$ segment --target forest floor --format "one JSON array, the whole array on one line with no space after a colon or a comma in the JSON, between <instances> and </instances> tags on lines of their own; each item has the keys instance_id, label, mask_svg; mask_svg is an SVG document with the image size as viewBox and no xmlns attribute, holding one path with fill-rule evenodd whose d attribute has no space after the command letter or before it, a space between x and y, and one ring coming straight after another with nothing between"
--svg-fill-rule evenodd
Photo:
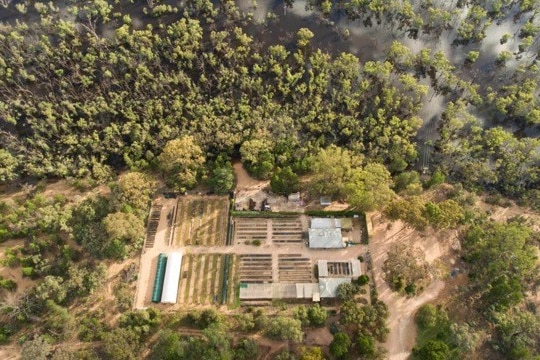
<instances>
[{"instance_id":1,"label":"forest floor","mask_svg":"<svg viewBox=\"0 0 540 360\"><path fill-rule=\"evenodd\" d=\"M270 181L262 181L252 178L245 169L240 161L235 161L233 165L234 170L236 178L236 191L245 190L254 186L268 186Z\"/></svg>"}]
</instances>

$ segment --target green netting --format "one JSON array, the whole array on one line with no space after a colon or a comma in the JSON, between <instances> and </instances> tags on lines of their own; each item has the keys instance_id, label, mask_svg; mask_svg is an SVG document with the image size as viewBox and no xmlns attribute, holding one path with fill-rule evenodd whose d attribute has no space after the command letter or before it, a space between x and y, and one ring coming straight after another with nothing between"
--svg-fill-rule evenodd
<instances>
[{"instance_id":1,"label":"green netting","mask_svg":"<svg viewBox=\"0 0 540 360\"><path fill-rule=\"evenodd\" d=\"M157 303L161 301L161 297L163 286L164 279L167 260L167 254L161 253L158 258L156 274L153 287L152 298L152 302Z\"/></svg>"},{"instance_id":2,"label":"green netting","mask_svg":"<svg viewBox=\"0 0 540 360\"><path fill-rule=\"evenodd\" d=\"M223 280L222 284L221 303L223 304L227 304L228 287L229 269L230 255L225 255L224 261L223 272Z\"/></svg>"}]
</instances>

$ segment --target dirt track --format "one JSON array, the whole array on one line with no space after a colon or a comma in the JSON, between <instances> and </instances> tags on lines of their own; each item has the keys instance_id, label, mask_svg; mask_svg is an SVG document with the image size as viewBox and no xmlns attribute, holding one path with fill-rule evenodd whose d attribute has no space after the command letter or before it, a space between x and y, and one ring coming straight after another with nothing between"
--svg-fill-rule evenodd
<instances>
[{"instance_id":1,"label":"dirt track","mask_svg":"<svg viewBox=\"0 0 540 360\"><path fill-rule=\"evenodd\" d=\"M426 259L431 262L448 254L449 245L443 243L435 236L422 237L415 231L405 228L401 222L396 222L389 228L388 223L377 214L372 216L373 231L369 246L372 258L376 285L380 300L384 301L388 306L390 314L388 321L390 332L384 347L388 352L388 360L402 360L407 359L416 341L416 327L414 321L415 314L420 306L437 298L446 285L440 280L435 280L418 296L411 298L407 298L392 291L384 281L381 269L384 263L389 247L393 244L398 242L405 243L423 248L426 253Z\"/></svg>"}]
</instances>

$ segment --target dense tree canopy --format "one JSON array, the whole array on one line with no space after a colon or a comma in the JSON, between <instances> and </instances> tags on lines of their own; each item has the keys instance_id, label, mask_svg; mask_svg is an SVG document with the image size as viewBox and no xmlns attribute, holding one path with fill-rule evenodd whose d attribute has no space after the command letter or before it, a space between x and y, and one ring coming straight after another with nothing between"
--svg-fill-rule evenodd
<instances>
[{"instance_id":1,"label":"dense tree canopy","mask_svg":"<svg viewBox=\"0 0 540 360\"><path fill-rule=\"evenodd\" d=\"M412 357L429 359L464 358L480 347L509 359L533 359L539 352L539 317L525 297L538 281L536 234L522 222L484 223L458 200L422 196L423 187L430 188L449 180L479 193L487 189L540 209L539 75L539 0L461 1L427 0L373 1L307 0L306 4L332 20L323 24L331 34L327 39L312 16L281 27L281 15L270 12L259 22L253 3L247 11L240 10L233 1L165 1L85 0L43 3L34 0L0 1L3 10L0 31L0 188L10 191L23 184L24 195L0 202L0 241L13 240L20 244L3 251L3 265L19 269L32 285L23 291L1 277L0 342L20 340L24 358L83 359L105 358L137 359L148 345L153 359L252 359L262 355L254 339L243 334L233 342L225 319L212 309L191 312L187 319L168 318L164 324L155 309L132 313L111 300L92 302L109 275L106 266L132 253L141 243L143 223L155 185L149 174L159 169L170 186L182 192L204 182L217 194L226 194L235 186L231 159L240 160L253 177L270 180L273 192L286 195L299 189L299 175L310 173L310 192L343 200L361 212L381 209L390 220L401 219L416 230L456 228L464 224L461 255L469 281L456 295L464 304L471 305L471 323L453 322L442 308L424 308L419 315L420 339ZM371 306L353 301L359 289L354 285L340 287L340 320L331 351L345 358L345 348L366 359L382 357L375 342L386 340L388 310L372 291ZM260 332L275 339L302 342L302 327L326 325L326 308L298 307L293 315L262 316L256 311L236 317L234 331ZM385 268L392 286L410 293L420 290L427 267L413 249L391 249ZM60 177L77 186L69 196L44 197L39 179ZM333 39L345 40L356 26L362 36L376 42L366 51ZM321 359L322 349L314 347L279 354L279 358ZM79 191L87 184L114 182L118 173L122 174L109 195L105 186L93 191L97 196ZM485 42L500 23L513 29L494 42ZM121 272L119 276L124 298L130 298L131 277ZM191 322L189 337L178 333L181 321ZM77 338L81 341L72 349L61 342ZM413 51L408 36L424 47ZM77 307L98 309L82 312Z\"/></svg>"},{"instance_id":2,"label":"dense tree canopy","mask_svg":"<svg viewBox=\"0 0 540 360\"><path fill-rule=\"evenodd\" d=\"M215 7L209 3L188 6L176 20L154 25L135 26L129 15L117 12L107 2L84 2L81 6L68 8L68 13L74 14L74 22L64 19L58 9L42 7L44 21L28 26L24 23L4 26L0 35L10 46L1 48L0 90L3 96L0 106L2 118L0 137L5 148L1 154L0 168L5 180L19 173L37 176L108 176L112 168L125 166L140 169L155 161L168 142L168 148L158 161L165 172L190 169L174 181L181 187L192 187L197 169L180 162L191 158L198 165L202 153L181 153L176 139L195 137L201 149L232 154L235 147L242 146L241 153L249 169L258 177L269 178L274 165L291 165L296 168L310 149L339 142L378 161L410 163L416 156L412 140L420 123L416 115L425 91L412 77L396 76L394 66L387 62L360 63L354 55L345 53L334 56L309 47L313 32L304 27L297 34L298 53L280 45L273 45L260 52L253 38L238 26L242 19L229 3ZM219 29L210 29L200 14L215 16L219 13L232 21L224 21ZM113 30L109 37L100 31L103 24ZM18 98L19 93L26 93L24 99ZM153 16L160 16L156 6Z\"/></svg>"},{"instance_id":3,"label":"dense tree canopy","mask_svg":"<svg viewBox=\"0 0 540 360\"><path fill-rule=\"evenodd\" d=\"M332 355L339 359L347 357L352 343L349 337L346 333L339 332L335 334L331 344L330 345L330 351Z\"/></svg>"},{"instance_id":4,"label":"dense tree canopy","mask_svg":"<svg viewBox=\"0 0 540 360\"><path fill-rule=\"evenodd\" d=\"M280 316L269 320L266 325L264 330L267 335L274 338L282 340L291 340L296 342L300 342L303 337L301 326L301 322L298 320L286 317Z\"/></svg>"},{"instance_id":5,"label":"dense tree canopy","mask_svg":"<svg viewBox=\"0 0 540 360\"><path fill-rule=\"evenodd\" d=\"M185 136L180 138L169 141L164 147L162 152L158 157L159 166L167 178L168 183L183 192L196 186L199 180L205 165L205 158L202 150L192 136Z\"/></svg>"},{"instance_id":6,"label":"dense tree canopy","mask_svg":"<svg viewBox=\"0 0 540 360\"><path fill-rule=\"evenodd\" d=\"M363 157L348 150L335 146L331 146L322 150L312 158L312 170L314 175L310 182L311 189L314 194L330 196L336 199L346 200L354 207L361 211L370 211L384 207L392 198L394 194L391 188L392 184L391 175L384 166L374 163L363 164Z\"/></svg>"},{"instance_id":7,"label":"dense tree canopy","mask_svg":"<svg viewBox=\"0 0 540 360\"><path fill-rule=\"evenodd\" d=\"M151 195L154 190L154 184L147 175L139 172L129 172L120 177L118 184L113 190L115 200L117 203L117 207L128 206L135 210L141 210L145 212L149 204Z\"/></svg>"},{"instance_id":8,"label":"dense tree canopy","mask_svg":"<svg viewBox=\"0 0 540 360\"><path fill-rule=\"evenodd\" d=\"M473 285L479 296L479 306L488 311L493 309L499 311L504 310L520 303L523 298L526 288L525 284L533 278L538 279L537 251L532 244L532 230L518 222L499 223L489 222L482 225L472 227L466 234L463 244L465 252L464 257L471 267L470 277Z\"/></svg>"},{"instance_id":9,"label":"dense tree canopy","mask_svg":"<svg viewBox=\"0 0 540 360\"><path fill-rule=\"evenodd\" d=\"M521 139L500 127L495 127L488 129L483 129L481 120L471 114L463 102L449 104L443 115L443 124L441 124L441 137L439 144L442 156L441 161L444 170L454 178L463 182L466 186L480 188L497 189L505 194L517 197L523 196L526 201L534 206L539 206L533 199L527 200L527 194L531 193L540 186L540 156L538 150L540 143L538 139L525 137Z\"/></svg>"}]
</instances>

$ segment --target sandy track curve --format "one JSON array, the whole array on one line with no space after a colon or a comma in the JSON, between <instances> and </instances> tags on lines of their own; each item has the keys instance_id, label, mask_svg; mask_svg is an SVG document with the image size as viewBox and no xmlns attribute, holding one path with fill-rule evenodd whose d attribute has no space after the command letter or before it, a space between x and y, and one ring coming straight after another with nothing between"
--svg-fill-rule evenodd
<instances>
[{"instance_id":1,"label":"sandy track curve","mask_svg":"<svg viewBox=\"0 0 540 360\"><path fill-rule=\"evenodd\" d=\"M378 213L371 217L373 228L369 246L373 263L375 281L380 300L384 301L387 305L390 313L388 321L390 332L384 347L388 352L387 358L391 360L406 360L416 342L416 329L414 318L416 311L425 303L435 300L444 288L445 284L442 280L435 280L418 296L410 298L399 295L391 290L384 280L381 269L387 256L387 252L392 244L399 242L405 243L425 249L427 259L437 259L445 253L441 249L439 240L434 236L423 238L417 232L407 228L400 222L396 222L390 228L387 222L382 219Z\"/></svg>"}]
</instances>

